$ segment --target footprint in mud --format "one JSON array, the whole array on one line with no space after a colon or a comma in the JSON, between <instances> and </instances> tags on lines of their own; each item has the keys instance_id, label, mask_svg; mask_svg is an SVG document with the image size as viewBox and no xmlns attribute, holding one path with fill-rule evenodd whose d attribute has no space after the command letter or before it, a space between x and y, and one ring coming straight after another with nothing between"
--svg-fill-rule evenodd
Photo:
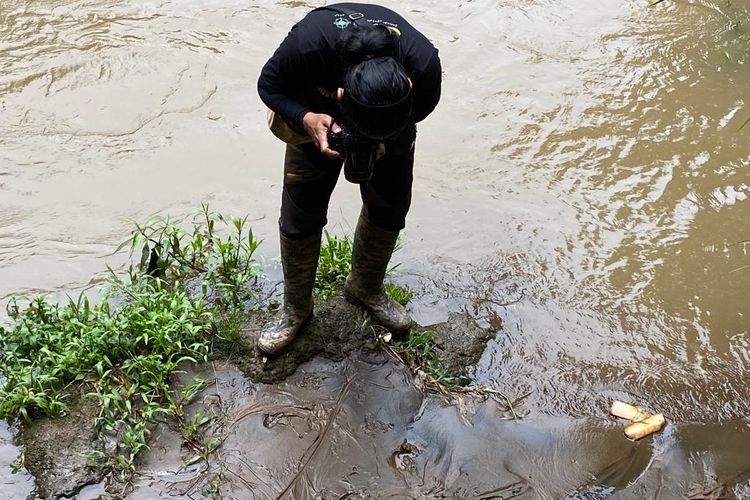
<instances>
[{"instance_id":1,"label":"footprint in mud","mask_svg":"<svg viewBox=\"0 0 750 500\"><path fill-rule=\"evenodd\" d=\"M415 445L405 440L402 444L392 452L388 458L388 462L391 467L399 471L406 471L413 472L416 468L416 457L419 455L420 451Z\"/></svg>"}]
</instances>

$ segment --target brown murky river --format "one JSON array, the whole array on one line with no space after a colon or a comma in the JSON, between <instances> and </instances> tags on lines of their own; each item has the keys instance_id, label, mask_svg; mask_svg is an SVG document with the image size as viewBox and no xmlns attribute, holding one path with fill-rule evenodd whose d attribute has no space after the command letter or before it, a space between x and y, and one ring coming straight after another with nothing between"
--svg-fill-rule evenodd
<instances>
[{"instance_id":1,"label":"brown murky river","mask_svg":"<svg viewBox=\"0 0 750 500\"><path fill-rule=\"evenodd\" d=\"M350 360L347 368L311 365L304 369L333 374L309 395L284 393L283 398L346 406L335 442L339 448L360 447L357 474L342 472L335 448L297 457L304 432L285 436L289 457L268 444L251 453L270 456L268 470L290 470L303 458L313 471L297 497L362 488L377 497L536 498L684 498L691 484L729 483L733 496L750 499L750 266L750 172L750 89L750 0L667 0L649 9L647 0L382 1L401 12L439 47L444 68L444 98L435 113L420 125L414 199L404 236L399 280L418 290L410 311L423 325L443 321L451 311L467 310L486 327L502 324L474 373L476 380L515 395L527 394L528 418L520 424L499 421L489 409L480 409L473 427L464 428L452 408L436 408L412 422L418 399L405 388L362 402L363 388L350 395L352 373L380 380L379 365ZM322 2L230 0L32 1L0 0L0 297L4 304L13 294L76 293L98 282L106 263L122 264L126 256L109 254L129 230L129 219L142 220L155 212L186 214L205 200L222 213L250 216L268 262L277 255L276 224L280 195L282 145L265 129L265 112L254 88L259 70L294 21ZM344 428L359 428L376 403L392 413L386 448L407 439L429 449L415 458L421 480L383 480L377 441ZM667 414L671 425L650 444L624 445L605 410L613 397L644 403ZM341 180L332 202L329 229L349 233L359 210L357 189ZM0 471L3 493L20 499L30 490L30 478ZM287 484L272 481L256 483L258 498L275 497ZM262 436L239 430L227 446L233 450ZM8 432L1 434L3 464L15 459ZM284 390L269 386L236 396Z\"/></svg>"}]
</instances>

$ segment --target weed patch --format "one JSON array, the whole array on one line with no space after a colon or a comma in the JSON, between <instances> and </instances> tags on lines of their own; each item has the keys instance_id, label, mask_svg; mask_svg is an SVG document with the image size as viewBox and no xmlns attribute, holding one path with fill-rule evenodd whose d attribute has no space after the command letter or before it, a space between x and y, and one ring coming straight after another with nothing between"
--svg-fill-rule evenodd
<instances>
[{"instance_id":1,"label":"weed patch","mask_svg":"<svg viewBox=\"0 0 750 500\"><path fill-rule=\"evenodd\" d=\"M183 430L187 444L197 446L193 431L206 422L184 422L183 406L200 388L202 381L194 381L176 394L172 387L173 378L182 363L207 361L215 337L224 342L234 342L238 336L243 301L254 294L249 284L260 275L253 254L259 244L243 218L228 220L204 206L189 222L190 229L167 218L156 217L142 225L136 224L132 235L120 248L128 247L141 258L129 267L123 279L111 270L111 278L101 303L92 306L85 295L60 306L35 297L23 311L14 299L8 307L12 325L0 329L0 372L5 376L0 392L0 417L30 419L39 414L58 416L68 412L67 400L72 390L81 389L87 397L94 399L100 409L95 426L105 450L96 452L106 465L117 471L122 479L128 479L135 469L135 458L146 448L151 424L171 419ZM216 222L225 224L228 236L220 236ZM200 293L189 285L199 279ZM204 456L212 446L202 446Z\"/></svg>"},{"instance_id":2,"label":"weed patch","mask_svg":"<svg viewBox=\"0 0 750 500\"><path fill-rule=\"evenodd\" d=\"M345 281L351 270L351 261L353 244L350 236L338 236L332 235L327 231L325 231L321 247L319 261L316 273L315 289L322 298L327 298L334 294L344 285Z\"/></svg>"},{"instance_id":3,"label":"weed patch","mask_svg":"<svg viewBox=\"0 0 750 500\"><path fill-rule=\"evenodd\" d=\"M227 219L221 214L210 211L208 204L204 204L191 218L174 221L168 217L154 216L144 224L135 223L131 236L118 247L117 251L129 247L132 255L139 255L140 259L128 268L129 283L136 283L145 276L158 277L170 283L184 283L191 278L201 276L201 290L204 296L222 305L239 306L254 294L249 286L261 275L259 267L253 256L261 241L255 239L252 230L247 224L247 217ZM226 237L222 237L218 232L217 221L230 230Z\"/></svg>"},{"instance_id":4,"label":"weed patch","mask_svg":"<svg viewBox=\"0 0 750 500\"><path fill-rule=\"evenodd\" d=\"M435 334L434 330L427 329L425 330L412 332L405 341L393 344L392 349L397 354L406 365L422 371L429 379L433 383L443 388L448 389L454 386L455 378L449 374L439 357L433 338Z\"/></svg>"},{"instance_id":5,"label":"weed patch","mask_svg":"<svg viewBox=\"0 0 750 500\"><path fill-rule=\"evenodd\" d=\"M316 274L315 289L319 296L324 299L331 297L344 286L347 277L351 271L353 242L351 236L336 236L324 231L318 266ZM385 289L387 294L402 305L406 305L413 297L413 293L410 289L391 283L385 283ZM390 276L398 265L389 268L386 277Z\"/></svg>"},{"instance_id":6,"label":"weed patch","mask_svg":"<svg viewBox=\"0 0 750 500\"><path fill-rule=\"evenodd\" d=\"M96 398L101 408L96 424L102 435L121 436L108 458L110 466L115 466L125 474L133 471L135 456L146 447L147 425L164 415L179 416L178 404L170 389L170 379L182 361L204 361L208 353L208 338L213 318L212 312L201 299L191 299L185 289L166 287L160 280L141 280L138 285L122 290L127 297L125 305L117 310L106 301L92 307L85 296L61 306L36 298L22 314L16 309L11 313L16 325L7 330L0 330L2 355L0 368L6 379L0 391L0 417L8 419L20 416L28 420L37 413L58 416L67 411L65 388L76 382L82 383L90 397Z\"/></svg>"},{"instance_id":7,"label":"weed patch","mask_svg":"<svg viewBox=\"0 0 750 500\"><path fill-rule=\"evenodd\" d=\"M413 291L407 287L403 287L392 283L386 283L385 288L386 293L394 300L404 306L413 299Z\"/></svg>"}]
</instances>

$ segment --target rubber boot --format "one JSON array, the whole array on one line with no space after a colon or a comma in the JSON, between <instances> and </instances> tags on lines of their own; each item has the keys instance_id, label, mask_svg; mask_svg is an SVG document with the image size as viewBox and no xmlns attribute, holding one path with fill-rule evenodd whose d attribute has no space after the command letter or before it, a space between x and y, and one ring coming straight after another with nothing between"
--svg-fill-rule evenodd
<instances>
[{"instance_id":1,"label":"rubber boot","mask_svg":"<svg viewBox=\"0 0 750 500\"><path fill-rule=\"evenodd\" d=\"M354 237L352 256L352 270L346 281L344 288L344 296L346 300L354 304L365 308L370 314L374 322L386 328L395 333L407 333L413 325L413 321L403 306L388 296L385 292L383 282L390 259L395 248L399 232L386 230L376 227L368 220L364 214L360 214Z\"/></svg>"},{"instance_id":2,"label":"rubber boot","mask_svg":"<svg viewBox=\"0 0 750 500\"><path fill-rule=\"evenodd\" d=\"M321 233L302 239L290 239L280 234L281 257L284 276L284 303L279 316L276 320L268 323L264 326L258 341L258 348L265 353L271 355L277 354L291 343L300 330L311 317L313 310L313 291L321 243Z\"/></svg>"}]
</instances>

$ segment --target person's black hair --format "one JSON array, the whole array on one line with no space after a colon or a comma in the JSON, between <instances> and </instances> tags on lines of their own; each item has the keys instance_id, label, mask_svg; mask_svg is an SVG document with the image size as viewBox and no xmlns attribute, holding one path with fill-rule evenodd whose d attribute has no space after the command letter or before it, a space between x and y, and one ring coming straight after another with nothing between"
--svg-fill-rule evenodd
<instances>
[{"instance_id":1,"label":"person's black hair","mask_svg":"<svg viewBox=\"0 0 750 500\"><path fill-rule=\"evenodd\" d=\"M344 31L339 42L339 55L344 72L343 80L344 96L341 106L345 120L360 133L373 138L385 138L400 130L412 120L413 99L410 92L411 86L406 71L396 59L398 55L398 37L384 26L363 25L350 28Z\"/></svg>"},{"instance_id":2,"label":"person's black hair","mask_svg":"<svg viewBox=\"0 0 750 500\"><path fill-rule=\"evenodd\" d=\"M344 74L351 67L369 58L390 56L397 57L398 43L398 36L391 32L386 26L380 25L361 24L363 25L352 26L342 31L337 43L337 50Z\"/></svg>"}]
</instances>

